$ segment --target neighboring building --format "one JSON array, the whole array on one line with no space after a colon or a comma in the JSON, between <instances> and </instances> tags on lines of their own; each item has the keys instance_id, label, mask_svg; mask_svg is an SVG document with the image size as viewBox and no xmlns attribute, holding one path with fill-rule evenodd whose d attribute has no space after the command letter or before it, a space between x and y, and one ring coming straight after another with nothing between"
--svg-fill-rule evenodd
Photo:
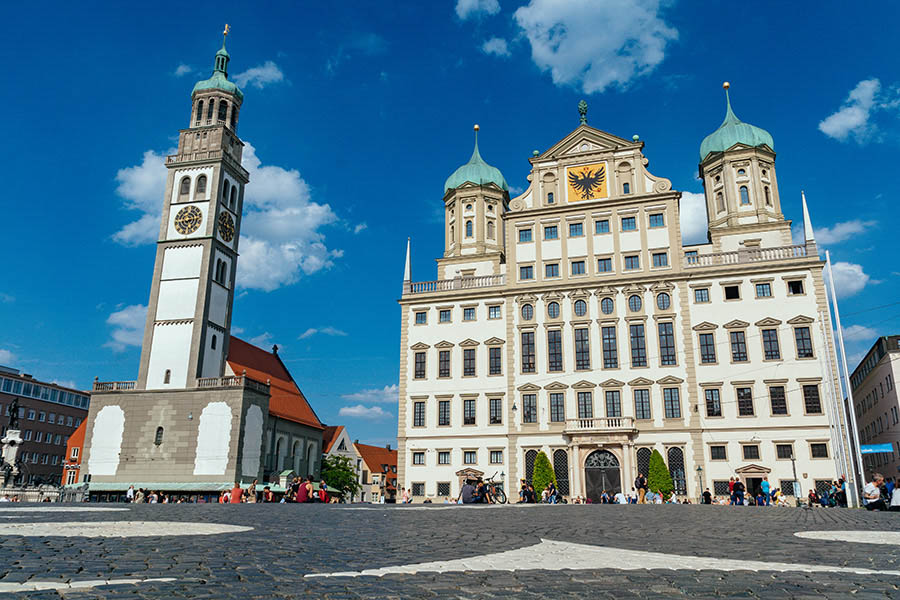
<instances>
[{"instance_id":1,"label":"neighboring building","mask_svg":"<svg viewBox=\"0 0 900 600\"><path fill-rule=\"evenodd\" d=\"M398 481L397 468L398 451L391 449L390 445L384 447L361 444L357 441L353 445L363 460L361 477L362 489L360 500L364 502L379 503L383 501L388 502L395 502L398 494L397 485Z\"/></svg>"},{"instance_id":2,"label":"neighboring building","mask_svg":"<svg viewBox=\"0 0 900 600\"><path fill-rule=\"evenodd\" d=\"M900 405L895 383L900 375L900 336L885 336L878 339L851 375L851 383L860 443L866 445L891 444L891 452L862 455L867 479L873 471L878 471L887 477L900 477Z\"/></svg>"},{"instance_id":3,"label":"neighboring building","mask_svg":"<svg viewBox=\"0 0 900 600\"><path fill-rule=\"evenodd\" d=\"M76 429L68 439L66 447L66 452L63 458L62 478L61 481L63 485L74 485L80 482L81 454L83 450L86 425L86 421L83 421Z\"/></svg>"},{"instance_id":4,"label":"neighboring building","mask_svg":"<svg viewBox=\"0 0 900 600\"><path fill-rule=\"evenodd\" d=\"M270 480L286 469L304 475L317 475L321 451L321 424L278 357L230 336L230 331L244 192L250 176L241 165L243 143L236 134L244 94L228 78L229 55L224 46L215 55L213 75L193 86L189 127L179 132L177 153L166 158L168 173L163 200L162 218L137 381L95 382L83 454L91 496L112 498L132 484L164 491L214 494L238 481Z\"/></svg>"},{"instance_id":5,"label":"neighboring building","mask_svg":"<svg viewBox=\"0 0 900 600\"><path fill-rule=\"evenodd\" d=\"M363 469L361 456L357 451L345 427L343 426L326 426L323 432L323 459L332 456L340 456L348 459L356 474L358 483L362 484L362 473ZM359 492L347 500L351 502L361 501L361 496Z\"/></svg>"},{"instance_id":6,"label":"neighboring building","mask_svg":"<svg viewBox=\"0 0 900 600\"><path fill-rule=\"evenodd\" d=\"M16 369L0 366L0 423L2 427L0 438L6 434L10 406L14 398L18 398L19 410L19 426L23 443L19 450L20 474L16 484L61 484L61 465L65 459L65 448L69 438L86 417L88 413L89 398L85 392L34 379L31 375L21 373Z\"/></svg>"},{"instance_id":7,"label":"neighboring building","mask_svg":"<svg viewBox=\"0 0 900 600\"><path fill-rule=\"evenodd\" d=\"M827 373L835 373L832 330L819 257L804 201L804 244L792 243L790 222L784 219L776 177L774 143L768 132L737 120L728 101L725 122L701 144L699 175L705 188L709 243L682 246L678 193L667 179L650 174L640 138L624 139L586 125L586 104L580 103L581 125L544 152L533 152L527 190L511 200L503 174L483 161L476 144L471 159L448 178L443 189L445 251L437 261L437 281L412 282L408 247L402 299L399 406L399 482L417 497L457 496L463 476L503 476L511 490L519 478L530 479L539 450L550 456L562 492L597 499L603 490L629 489L638 471L646 473L653 448L664 456L679 494L697 498L705 487L725 495L729 478L738 473L752 490L764 479L794 495L796 471L800 494L837 477L836 456L845 451L840 436L832 440L831 419L841 426Z\"/></svg>"}]
</instances>

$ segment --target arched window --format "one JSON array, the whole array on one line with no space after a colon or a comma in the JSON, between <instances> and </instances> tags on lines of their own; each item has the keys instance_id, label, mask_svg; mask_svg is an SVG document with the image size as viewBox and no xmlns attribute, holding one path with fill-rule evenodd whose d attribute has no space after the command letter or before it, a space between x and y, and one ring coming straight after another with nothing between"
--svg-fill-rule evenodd
<instances>
[{"instance_id":1,"label":"arched window","mask_svg":"<svg viewBox=\"0 0 900 600\"><path fill-rule=\"evenodd\" d=\"M230 123L232 130L236 130L237 113L238 113L237 109L234 105L232 108L232 112L231 116Z\"/></svg>"},{"instance_id":2,"label":"arched window","mask_svg":"<svg viewBox=\"0 0 900 600\"><path fill-rule=\"evenodd\" d=\"M537 455L537 450L528 450L525 454L525 478L528 483L531 483L534 470L534 466Z\"/></svg>"},{"instance_id":3,"label":"arched window","mask_svg":"<svg viewBox=\"0 0 900 600\"><path fill-rule=\"evenodd\" d=\"M227 179L226 179L223 184L222 202L227 205L229 194L229 185L230 185Z\"/></svg>"},{"instance_id":4,"label":"arched window","mask_svg":"<svg viewBox=\"0 0 900 600\"><path fill-rule=\"evenodd\" d=\"M672 478L676 494L681 495L686 495L686 478L683 452L681 448L677 447L670 447L667 452L669 472Z\"/></svg>"},{"instance_id":5,"label":"arched window","mask_svg":"<svg viewBox=\"0 0 900 600\"><path fill-rule=\"evenodd\" d=\"M469 238L473 237L473 224L471 220L467 220L465 224L466 237Z\"/></svg>"},{"instance_id":6,"label":"arched window","mask_svg":"<svg viewBox=\"0 0 900 600\"><path fill-rule=\"evenodd\" d=\"M196 194L205 194L206 192L207 179L205 175L201 175L197 180L196 189Z\"/></svg>"},{"instance_id":7,"label":"arched window","mask_svg":"<svg viewBox=\"0 0 900 600\"><path fill-rule=\"evenodd\" d=\"M639 448L636 453L637 471L647 477L649 474L649 465L652 452L649 448Z\"/></svg>"},{"instance_id":8,"label":"arched window","mask_svg":"<svg viewBox=\"0 0 900 600\"><path fill-rule=\"evenodd\" d=\"M765 186L764 190L765 196L765 202L767 206L772 206L770 195L770 191L768 186Z\"/></svg>"},{"instance_id":9,"label":"arched window","mask_svg":"<svg viewBox=\"0 0 900 600\"><path fill-rule=\"evenodd\" d=\"M164 376L164 384L169 384L171 379L171 370L166 369Z\"/></svg>"},{"instance_id":10,"label":"arched window","mask_svg":"<svg viewBox=\"0 0 900 600\"><path fill-rule=\"evenodd\" d=\"M550 302L547 308L549 317L554 318L558 318L560 313L560 305L556 302Z\"/></svg>"},{"instance_id":11,"label":"arched window","mask_svg":"<svg viewBox=\"0 0 900 600\"><path fill-rule=\"evenodd\" d=\"M197 125L199 125L202 118L204 105L203 99L198 102L197 109L195 119Z\"/></svg>"},{"instance_id":12,"label":"arched window","mask_svg":"<svg viewBox=\"0 0 900 600\"><path fill-rule=\"evenodd\" d=\"M237 187L236 185L231 187L230 198L229 204L232 209L236 206L237 192Z\"/></svg>"},{"instance_id":13,"label":"arched window","mask_svg":"<svg viewBox=\"0 0 900 600\"><path fill-rule=\"evenodd\" d=\"M623 184L623 194L630 194L630 183L627 182Z\"/></svg>"},{"instance_id":14,"label":"arched window","mask_svg":"<svg viewBox=\"0 0 900 600\"><path fill-rule=\"evenodd\" d=\"M487 237L490 239L494 239L494 223L490 220L487 224Z\"/></svg>"},{"instance_id":15,"label":"arched window","mask_svg":"<svg viewBox=\"0 0 900 600\"><path fill-rule=\"evenodd\" d=\"M228 104L226 101L220 99L218 109L218 121L226 121Z\"/></svg>"},{"instance_id":16,"label":"arched window","mask_svg":"<svg viewBox=\"0 0 900 600\"><path fill-rule=\"evenodd\" d=\"M740 194L740 201L741 205L750 205L749 192L747 186L740 186L739 190Z\"/></svg>"},{"instance_id":17,"label":"arched window","mask_svg":"<svg viewBox=\"0 0 900 600\"><path fill-rule=\"evenodd\" d=\"M554 204L555 200L554 199L554 194L553 192L549 192L547 195L547 203L550 204Z\"/></svg>"},{"instance_id":18,"label":"arched window","mask_svg":"<svg viewBox=\"0 0 900 600\"><path fill-rule=\"evenodd\" d=\"M557 481L557 487L560 493L564 496L570 494L568 476L568 456L566 450L558 449L553 452L553 463L554 471Z\"/></svg>"},{"instance_id":19,"label":"arched window","mask_svg":"<svg viewBox=\"0 0 900 600\"><path fill-rule=\"evenodd\" d=\"M723 195L720 191L716 196L716 208L717 212L723 212L725 209L724 201L723 199Z\"/></svg>"},{"instance_id":20,"label":"arched window","mask_svg":"<svg viewBox=\"0 0 900 600\"><path fill-rule=\"evenodd\" d=\"M181 180L179 194L181 196L190 194L190 177L185 177Z\"/></svg>"},{"instance_id":21,"label":"arched window","mask_svg":"<svg viewBox=\"0 0 900 600\"><path fill-rule=\"evenodd\" d=\"M746 173L746 171L742 168L738 170L737 173L740 176L744 176Z\"/></svg>"},{"instance_id":22,"label":"arched window","mask_svg":"<svg viewBox=\"0 0 900 600\"><path fill-rule=\"evenodd\" d=\"M154 443L157 447L158 446L163 442L164 432L164 428L162 427L157 427L155 437Z\"/></svg>"},{"instance_id":23,"label":"arched window","mask_svg":"<svg viewBox=\"0 0 900 600\"><path fill-rule=\"evenodd\" d=\"M217 337L215 334L212 336L211 343L211 349L214 350L216 349L217 345Z\"/></svg>"},{"instance_id":24,"label":"arched window","mask_svg":"<svg viewBox=\"0 0 900 600\"><path fill-rule=\"evenodd\" d=\"M209 103L208 109L207 112L207 120L211 120L213 116L214 112L214 108L215 100L211 99Z\"/></svg>"},{"instance_id":25,"label":"arched window","mask_svg":"<svg viewBox=\"0 0 900 600\"><path fill-rule=\"evenodd\" d=\"M574 305L574 311L576 315L580 317L585 315L587 311L587 303L583 300L577 300Z\"/></svg>"}]
</instances>

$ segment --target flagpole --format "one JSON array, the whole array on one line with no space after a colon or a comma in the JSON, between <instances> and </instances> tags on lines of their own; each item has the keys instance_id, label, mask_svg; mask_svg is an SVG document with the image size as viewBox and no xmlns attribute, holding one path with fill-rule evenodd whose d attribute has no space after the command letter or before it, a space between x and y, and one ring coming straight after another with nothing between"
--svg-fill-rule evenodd
<instances>
[{"instance_id":1,"label":"flagpole","mask_svg":"<svg viewBox=\"0 0 900 600\"><path fill-rule=\"evenodd\" d=\"M839 448L835 456L837 465L840 473L845 474L850 472L847 453L851 445L845 434L847 424L845 420L841 418L842 411L841 406L843 401L837 393L834 380L835 376L830 358L837 356L836 352L832 353L834 346L833 341L829 344L826 327L831 327L830 321L826 324L825 311L819 311L819 322L820 332L825 342L826 356L824 361L824 368L827 374L832 418L831 426L832 442L833 448Z\"/></svg>"}]
</instances>

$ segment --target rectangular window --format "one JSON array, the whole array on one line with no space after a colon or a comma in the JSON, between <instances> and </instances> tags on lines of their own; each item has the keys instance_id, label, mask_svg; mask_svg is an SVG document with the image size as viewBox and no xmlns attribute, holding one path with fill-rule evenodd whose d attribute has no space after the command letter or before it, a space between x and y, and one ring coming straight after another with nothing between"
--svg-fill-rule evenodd
<instances>
[{"instance_id":1,"label":"rectangular window","mask_svg":"<svg viewBox=\"0 0 900 600\"><path fill-rule=\"evenodd\" d=\"M413 461L412 461L414 465L425 465L425 452L413 452L412 455Z\"/></svg>"},{"instance_id":2,"label":"rectangular window","mask_svg":"<svg viewBox=\"0 0 900 600\"><path fill-rule=\"evenodd\" d=\"M443 309L439 311L439 322L443 323L451 321L451 309Z\"/></svg>"},{"instance_id":3,"label":"rectangular window","mask_svg":"<svg viewBox=\"0 0 900 600\"><path fill-rule=\"evenodd\" d=\"M771 283L759 283L755 285L756 290L756 294L757 298L764 298L772 296L771 287Z\"/></svg>"},{"instance_id":4,"label":"rectangular window","mask_svg":"<svg viewBox=\"0 0 900 600\"><path fill-rule=\"evenodd\" d=\"M474 348L465 348L463 351L463 376L476 376L476 353Z\"/></svg>"},{"instance_id":5,"label":"rectangular window","mask_svg":"<svg viewBox=\"0 0 900 600\"><path fill-rule=\"evenodd\" d=\"M609 220L606 219L602 220L595 220L595 234L601 234L610 233Z\"/></svg>"},{"instance_id":6,"label":"rectangular window","mask_svg":"<svg viewBox=\"0 0 900 600\"><path fill-rule=\"evenodd\" d=\"M614 326L603 326L602 331L603 359L603 367L607 369L618 368L616 330Z\"/></svg>"},{"instance_id":7,"label":"rectangular window","mask_svg":"<svg viewBox=\"0 0 900 600\"><path fill-rule=\"evenodd\" d=\"M612 272L612 258L599 258L597 264L597 269L598 273Z\"/></svg>"},{"instance_id":8,"label":"rectangular window","mask_svg":"<svg viewBox=\"0 0 900 600\"><path fill-rule=\"evenodd\" d=\"M439 371L438 376L443 378L447 378L451 376L451 365L450 367L451 352L448 350L439 350Z\"/></svg>"},{"instance_id":9,"label":"rectangular window","mask_svg":"<svg viewBox=\"0 0 900 600\"><path fill-rule=\"evenodd\" d=\"M414 414L413 427L425 427L425 401L418 401L414 403Z\"/></svg>"},{"instance_id":10,"label":"rectangular window","mask_svg":"<svg viewBox=\"0 0 900 600\"><path fill-rule=\"evenodd\" d=\"M701 333L699 336L699 341L701 356L701 364L710 364L716 362L715 344L714 339L714 334L710 333Z\"/></svg>"},{"instance_id":11,"label":"rectangular window","mask_svg":"<svg viewBox=\"0 0 900 600\"><path fill-rule=\"evenodd\" d=\"M750 388L743 387L736 390L737 395L738 409L739 416L754 416L754 411L752 389Z\"/></svg>"},{"instance_id":12,"label":"rectangular window","mask_svg":"<svg viewBox=\"0 0 900 600\"><path fill-rule=\"evenodd\" d=\"M722 417L722 410L720 397L720 393L718 389L705 389L705 396L707 417Z\"/></svg>"},{"instance_id":13,"label":"rectangular window","mask_svg":"<svg viewBox=\"0 0 900 600\"><path fill-rule=\"evenodd\" d=\"M415 361L414 374L414 379L424 379L426 376L426 352L416 352L414 356Z\"/></svg>"},{"instance_id":14,"label":"rectangular window","mask_svg":"<svg viewBox=\"0 0 900 600\"><path fill-rule=\"evenodd\" d=\"M716 445L714 446L710 446L710 456L711 460L726 460L726 446L722 445Z\"/></svg>"},{"instance_id":15,"label":"rectangular window","mask_svg":"<svg viewBox=\"0 0 900 600\"><path fill-rule=\"evenodd\" d=\"M577 402L578 418L582 419L593 418L593 414L592 393L590 392L579 391L577 394Z\"/></svg>"},{"instance_id":16,"label":"rectangular window","mask_svg":"<svg viewBox=\"0 0 900 600\"><path fill-rule=\"evenodd\" d=\"M792 444L776 444L776 453L778 459L791 459L793 456L793 451Z\"/></svg>"},{"instance_id":17,"label":"rectangular window","mask_svg":"<svg viewBox=\"0 0 900 600\"><path fill-rule=\"evenodd\" d=\"M46 414L44 411L40 411L42 412L39 412L38 419L39 422L45 422L46 420Z\"/></svg>"},{"instance_id":18,"label":"rectangular window","mask_svg":"<svg viewBox=\"0 0 900 600\"><path fill-rule=\"evenodd\" d=\"M554 240L558 239L558 229L556 225L551 226L544 226L544 240Z\"/></svg>"},{"instance_id":19,"label":"rectangular window","mask_svg":"<svg viewBox=\"0 0 900 600\"><path fill-rule=\"evenodd\" d=\"M660 227L665 227L664 215L661 213L649 214L649 225L651 228Z\"/></svg>"},{"instance_id":20,"label":"rectangular window","mask_svg":"<svg viewBox=\"0 0 900 600\"><path fill-rule=\"evenodd\" d=\"M822 408L819 393L819 389L817 385L803 385L803 392L806 414L822 414Z\"/></svg>"},{"instance_id":21,"label":"rectangular window","mask_svg":"<svg viewBox=\"0 0 900 600\"><path fill-rule=\"evenodd\" d=\"M437 482L437 496L441 497L445 497L445 498L450 496L450 482Z\"/></svg>"},{"instance_id":22,"label":"rectangular window","mask_svg":"<svg viewBox=\"0 0 900 600\"><path fill-rule=\"evenodd\" d=\"M440 400L438 403L438 426L450 426L450 400Z\"/></svg>"},{"instance_id":23,"label":"rectangular window","mask_svg":"<svg viewBox=\"0 0 900 600\"><path fill-rule=\"evenodd\" d=\"M590 369L589 329L585 328L575 329L575 349L576 369Z\"/></svg>"},{"instance_id":24,"label":"rectangular window","mask_svg":"<svg viewBox=\"0 0 900 600\"><path fill-rule=\"evenodd\" d=\"M475 451L468 450L463 452L464 463L469 465L476 464L477 460L477 452Z\"/></svg>"},{"instance_id":25,"label":"rectangular window","mask_svg":"<svg viewBox=\"0 0 900 600\"><path fill-rule=\"evenodd\" d=\"M639 255L630 255L624 257L624 270L636 270L640 268L640 264Z\"/></svg>"},{"instance_id":26,"label":"rectangular window","mask_svg":"<svg viewBox=\"0 0 900 600\"><path fill-rule=\"evenodd\" d=\"M497 319L501 318L501 307L497 305L489 306L488 309L489 312L488 317L490 319Z\"/></svg>"},{"instance_id":27,"label":"rectangular window","mask_svg":"<svg viewBox=\"0 0 900 600\"><path fill-rule=\"evenodd\" d=\"M697 264L699 260L698 255L699 257L698 251L694 250L685 251L684 256L687 264Z\"/></svg>"},{"instance_id":28,"label":"rectangular window","mask_svg":"<svg viewBox=\"0 0 900 600\"><path fill-rule=\"evenodd\" d=\"M759 447L758 445L744 445L742 448L743 452L743 456L744 460L757 460L760 458Z\"/></svg>"},{"instance_id":29,"label":"rectangular window","mask_svg":"<svg viewBox=\"0 0 900 600\"><path fill-rule=\"evenodd\" d=\"M651 419L650 392L646 389L634 390L635 418L641 420L646 420Z\"/></svg>"},{"instance_id":30,"label":"rectangular window","mask_svg":"<svg viewBox=\"0 0 900 600\"><path fill-rule=\"evenodd\" d=\"M48 416L48 423L53 424L55 423L56 419L56 414L51 412Z\"/></svg>"},{"instance_id":31,"label":"rectangular window","mask_svg":"<svg viewBox=\"0 0 900 600\"><path fill-rule=\"evenodd\" d=\"M811 338L810 327L797 327L795 330L795 337L797 349L797 358L813 358L813 348Z\"/></svg>"},{"instance_id":32,"label":"rectangular window","mask_svg":"<svg viewBox=\"0 0 900 600\"><path fill-rule=\"evenodd\" d=\"M670 419L677 418L681 418L680 400L679 389L677 388L664 388L663 391L664 402L665 418Z\"/></svg>"},{"instance_id":33,"label":"rectangular window","mask_svg":"<svg viewBox=\"0 0 900 600\"><path fill-rule=\"evenodd\" d=\"M606 410L606 417L622 417L621 394L619 390L608 390L605 392Z\"/></svg>"},{"instance_id":34,"label":"rectangular window","mask_svg":"<svg viewBox=\"0 0 900 600\"><path fill-rule=\"evenodd\" d=\"M427 312L423 311L415 312L415 323L418 325L422 325L427 324Z\"/></svg>"},{"instance_id":35,"label":"rectangular window","mask_svg":"<svg viewBox=\"0 0 900 600\"><path fill-rule=\"evenodd\" d=\"M489 398L489 421L491 425L502 424L502 398Z\"/></svg>"},{"instance_id":36,"label":"rectangular window","mask_svg":"<svg viewBox=\"0 0 900 600\"><path fill-rule=\"evenodd\" d=\"M554 329L547 332L548 350L548 370L551 372L558 372L563 370L562 353L562 331Z\"/></svg>"},{"instance_id":37,"label":"rectangular window","mask_svg":"<svg viewBox=\"0 0 900 600\"><path fill-rule=\"evenodd\" d=\"M535 394L524 394L522 397L523 423L537 423L537 402Z\"/></svg>"},{"instance_id":38,"label":"rectangular window","mask_svg":"<svg viewBox=\"0 0 900 600\"><path fill-rule=\"evenodd\" d=\"M788 289L789 295L800 295L804 294L803 280L788 281Z\"/></svg>"},{"instance_id":39,"label":"rectangular window","mask_svg":"<svg viewBox=\"0 0 900 600\"><path fill-rule=\"evenodd\" d=\"M41 431L36 431L34 435L34 441L37 442L42 442L43 440L43 432ZM52 435L48 433L47 440L49 444L52 440Z\"/></svg>"},{"instance_id":40,"label":"rectangular window","mask_svg":"<svg viewBox=\"0 0 900 600\"><path fill-rule=\"evenodd\" d=\"M764 351L764 358L767 360L780 360L780 351L778 341L777 329L764 329L762 332Z\"/></svg>"},{"instance_id":41,"label":"rectangular window","mask_svg":"<svg viewBox=\"0 0 900 600\"><path fill-rule=\"evenodd\" d=\"M532 242L532 229L528 228L529 229L519 229L518 232L519 242Z\"/></svg>"},{"instance_id":42,"label":"rectangular window","mask_svg":"<svg viewBox=\"0 0 900 600\"><path fill-rule=\"evenodd\" d=\"M36 415L35 410L31 409L29 409L27 415L27 419L30 420L34 421Z\"/></svg>"},{"instance_id":43,"label":"rectangular window","mask_svg":"<svg viewBox=\"0 0 900 600\"><path fill-rule=\"evenodd\" d=\"M634 324L630 326L631 358L631 367L643 367L647 366L646 348L645 343L644 324Z\"/></svg>"},{"instance_id":44,"label":"rectangular window","mask_svg":"<svg viewBox=\"0 0 900 600\"><path fill-rule=\"evenodd\" d=\"M826 443L810 443L811 454L812 458L828 458L828 449Z\"/></svg>"},{"instance_id":45,"label":"rectangular window","mask_svg":"<svg viewBox=\"0 0 900 600\"><path fill-rule=\"evenodd\" d=\"M503 464L503 450L490 450L490 464Z\"/></svg>"},{"instance_id":46,"label":"rectangular window","mask_svg":"<svg viewBox=\"0 0 900 600\"><path fill-rule=\"evenodd\" d=\"M463 421L464 425L476 425L476 406L475 399L468 398L463 400Z\"/></svg>"},{"instance_id":47,"label":"rectangular window","mask_svg":"<svg viewBox=\"0 0 900 600\"><path fill-rule=\"evenodd\" d=\"M520 266L520 280L533 280L534 278L533 266Z\"/></svg>"},{"instance_id":48,"label":"rectangular window","mask_svg":"<svg viewBox=\"0 0 900 600\"><path fill-rule=\"evenodd\" d=\"M625 217L621 219L622 227L622 231L632 231L636 230L636 217Z\"/></svg>"},{"instance_id":49,"label":"rectangular window","mask_svg":"<svg viewBox=\"0 0 900 600\"><path fill-rule=\"evenodd\" d=\"M545 264L545 278L555 278L559 277L559 265L555 263L553 264Z\"/></svg>"},{"instance_id":50,"label":"rectangular window","mask_svg":"<svg viewBox=\"0 0 900 600\"><path fill-rule=\"evenodd\" d=\"M745 337L745 332L741 331L731 331L729 335L730 339L732 358L732 362L746 362L748 358Z\"/></svg>"},{"instance_id":51,"label":"rectangular window","mask_svg":"<svg viewBox=\"0 0 900 600\"><path fill-rule=\"evenodd\" d=\"M652 253L652 263L655 268L668 266L668 254L665 252L658 253Z\"/></svg>"},{"instance_id":52,"label":"rectangular window","mask_svg":"<svg viewBox=\"0 0 900 600\"><path fill-rule=\"evenodd\" d=\"M735 300L740 299L740 287L736 285L730 286L724 286L724 295L726 300Z\"/></svg>"},{"instance_id":53,"label":"rectangular window","mask_svg":"<svg viewBox=\"0 0 900 600\"><path fill-rule=\"evenodd\" d=\"M552 393L549 395L550 407L550 422L561 422L565 421L565 402L563 393Z\"/></svg>"},{"instance_id":54,"label":"rectangular window","mask_svg":"<svg viewBox=\"0 0 900 600\"><path fill-rule=\"evenodd\" d=\"M676 356L673 322L659 322L658 327L661 365L666 366L676 365Z\"/></svg>"},{"instance_id":55,"label":"rectangular window","mask_svg":"<svg viewBox=\"0 0 900 600\"><path fill-rule=\"evenodd\" d=\"M468 307L463 309L463 321L472 321L476 320L476 309L473 307Z\"/></svg>"},{"instance_id":56,"label":"rectangular window","mask_svg":"<svg viewBox=\"0 0 900 600\"><path fill-rule=\"evenodd\" d=\"M583 236L583 223L569 223L569 237L579 237Z\"/></svg>"},{"instance_id":57,"label":"rectangular window","mask_svg":"<svg viewBox=\"0 0 900 600\"><path fill-rule=\"evenodd\" d=\"M574 275L584 275L586 271L585 264L585 260L580 260L578 261L573 261L571 264L571 273L574 277Z\"/></svg>"},{"instance_id":58,"label":"rectangular window","mask_svg":"<svg viewBox=\"0 0 900 600\"><path fill-rule=\"evenodd\" d=\"M522 368L522 373L535 373L535 345L534 332L524 332L521 334Z\"/></svg>"},{"instance_id":59,"label":"rectangular window","mask_svg":"<svg viewBox=\"0 0 900 600\"><path fill-rule=\"evenodd\" d=\"M788 413L786 400L785 389L783 386L770 386L769 390L771 409L773 415L787 415Z\"/></svg>"},{"instance_id":60,"label":"rectangular window","mask_svg":"<svg viewBox=\"0 0 900 600\"><path fill-rule=\"evenodd\" d=\"M489 375L498 375L502 374L502 349L499 347L489 347Z\"/></svg>"},{"instance_id":61,"label":"rectangular window","mask_svg":"<svg viewBox=\"0 0 900 600\"><path fill-rule=\"evenodd\" d=\"M450 451L438 451L438 465L450 465Z\"/></svg>"},{"instance_id":62,"label":"rectangular window","mask_svg":"<svg viewBox=\"0 0 900 600\"><path fill-rule=\"evenodd\" d=\"M699 288L694 290L695 303L706 303L710 302L709 295L709 288Z\"/></svg>"}]
</instances>

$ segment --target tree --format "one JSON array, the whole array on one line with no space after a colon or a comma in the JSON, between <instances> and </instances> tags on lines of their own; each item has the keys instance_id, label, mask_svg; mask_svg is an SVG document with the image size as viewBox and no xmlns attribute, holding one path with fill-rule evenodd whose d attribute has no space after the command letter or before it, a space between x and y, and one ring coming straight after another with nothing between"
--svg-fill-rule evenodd
<instances>
[{"instance_id":1,"label":"tree","mask_svg":"<svg viewBox=\"0 0 900 600\"><path fill-rule=\"evenodd\" d=\"M361 490L361 486L356 473L349 458L337 455L328 456L322 461L321 468L321 476L329 487L340 490L342 498L351 498Z\"/></svg>"},{"instance_id":2,"label":"tree","mask_svg":"<svg viewBox=\"0 0 900 600\"><path fill-rule=\"evenodd\" d=\"M542 451L536 455L532 480L532 485L534 486L536 495L540 496L543 490L551 483L556 484L556 479L554 471L547 455Z\"/></svg>"},{"instance_id":3,"label":"tree","mask_svg":"<svg viewBox=\"0 0 900 600\"><path fill-rule=\"evenodd\" d=\"M659 451L654 449L651 455L649 463L648 486L651 491L662 494L666 499L674 489L674 485L671 476L663 458Z\"/></svg>"}]
</instances>

